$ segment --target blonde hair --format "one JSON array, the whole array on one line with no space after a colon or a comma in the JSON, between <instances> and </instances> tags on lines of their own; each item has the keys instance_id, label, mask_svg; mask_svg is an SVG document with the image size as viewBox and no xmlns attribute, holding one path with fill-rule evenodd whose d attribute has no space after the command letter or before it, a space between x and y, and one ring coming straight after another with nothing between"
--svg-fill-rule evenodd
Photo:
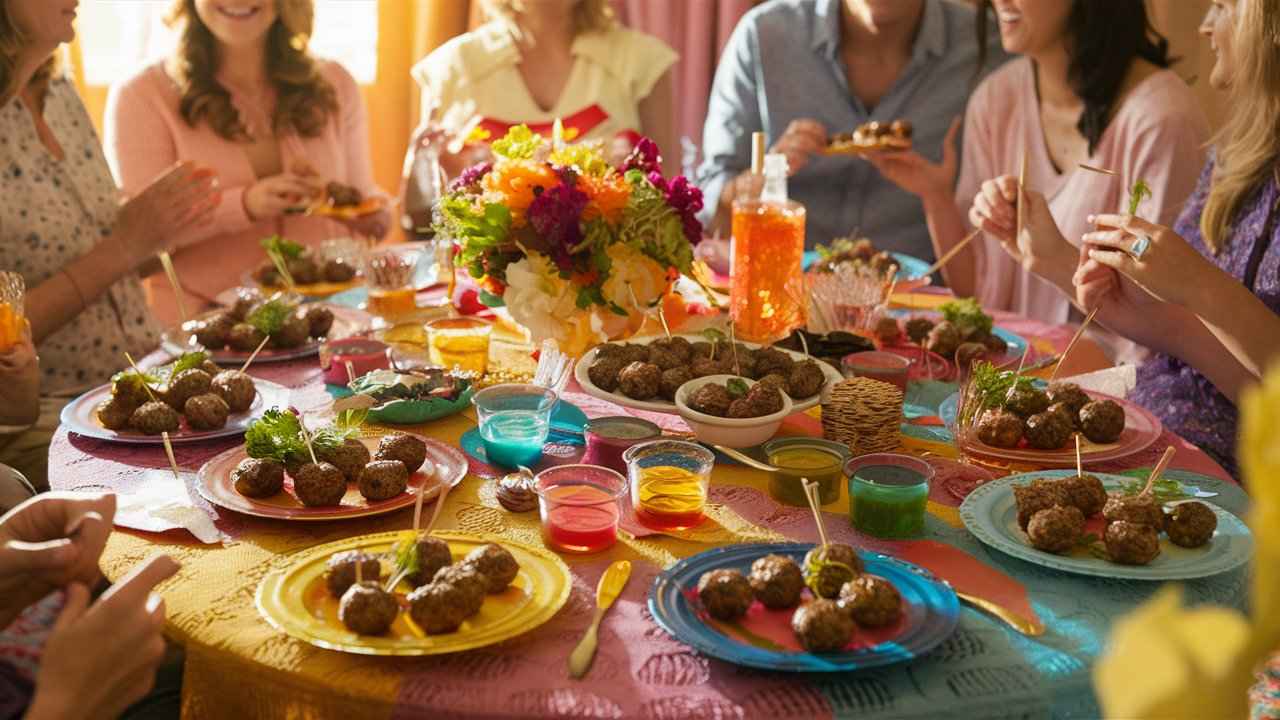
<instances>
[{"instance_id":1,"label":"blonde hair","mask_svg":"<svg viewBox=\"0 0 1280 720\"><path fill-rule=\"evenodd\" d=\"M304 137L318 137L330 117L338 111L335 88L320 74L317 62L307 51L307 42L312 31L314 8L313 0L276 0L278 16L268 32L266 55L268 78L278 94L272 125L275 133L291 130ZM172 26L181 26L180 38L172 66L181 92L180 111L187 124L194 127L202 121L226 140L247 141L249 134L232 103L230 92L217 81L217 40L199 17L193 0L175 0L165 20Z\"/></svg>"},{"instance_id":2,"label":"blonde hair","mask_svg":"<svg viewBox=\"0 0 1280 720\"><path fill-rule=\"evenodd\" d=\"M21 31L11 17L5 0L0 0L0 104L4 104L24 89L15 86L16 80L18 58L25 46L26 41ZM59 53L55 51L46 62L42 64L30 80L30 84L37 85L49 82L56 70L59 62Z\"/></svg>"},{"instance_id":3,"label":"blonde hair","mask_svg":"<svg viewBox=\"0 0 1280 720\"><path fill-rule=\"evenodd\" d=\"M1210 190L1200 223L1202 235L1209 248L1216 254L1225 247L1232 225L1245 202L1276 172L1280 153L1280 0L1239 0L1231 50L1233 69L1228 104L1232 109L1229 120L1213 140L1217 148L1216 161Z\"/></svg>"},{"instance_id":4,"label":"blonde hair","mask_svg":"<svg viewBox=\"0 0 1280 720\"><path fill-rule=\"evenodd\" d=\"M608 0L579 0L573 10L575 35L590 32L605 32L616 27L616 18ZM517 14L523 10L521 0L481 0L481 7L487 17L500 23L517 38L524 36L517 23Z\"/></svg>"}]
</instances>

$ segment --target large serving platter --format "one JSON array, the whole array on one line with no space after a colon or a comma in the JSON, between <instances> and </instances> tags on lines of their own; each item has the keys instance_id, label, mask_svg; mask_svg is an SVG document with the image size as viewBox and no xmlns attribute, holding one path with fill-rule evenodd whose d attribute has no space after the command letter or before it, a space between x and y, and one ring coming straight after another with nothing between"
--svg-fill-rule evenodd
<instances>
[{"instance_id":1,"label":"large serving platter","mask_svg":"<svg viewBox=\"0 0 1280 720\"><path fill-rule=\"evenodd\" d=\"M97 417L95 410L99 404L111 397L111 385L107 384L90 390L73 400L62 409L59 420L70 431L82 436L124 444L159 445L163 443L162 435L148 435L132 430L112 430L103 426ZM283 406L288 405L289 389L271 382L254 378L257 393L250 408L243 412L229 415L225 426L215 430L199 431L191 428L184 417L181 421L180 429L168 436L173 444L198 442L243 434L248 427L265 409L274 405Z\"/></svg>"},{"instance_id":2,"label":"large serving platter","mask_svg":"<svg viewBox=\"0 0 1280 720\"><path fill-rule=\"evenodd\" d=\"M353 336L369 331L373 325L373 317L361 310L325 303L333 313L334 321L326 339L335 340ZM296 348L278 349L265 346L255 359L255 363L288 361L317 355L323 340L311 339ZM162 348L168 353L176 355L191 351L191 334L176 326L166 330L161 334ZM209 351L210 360L221 365L237 366L243 364L252 353L223 348ZM212 310L194 316L193 320L204 320L219 314L223 310Z\"/></svg>"}]
</instances>

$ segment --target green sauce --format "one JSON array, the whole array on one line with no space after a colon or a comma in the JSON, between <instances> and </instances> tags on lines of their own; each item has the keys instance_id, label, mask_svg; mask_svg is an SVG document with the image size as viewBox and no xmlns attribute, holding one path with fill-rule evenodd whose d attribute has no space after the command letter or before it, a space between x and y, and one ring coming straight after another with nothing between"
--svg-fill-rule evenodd
<instances>
[{"instance_id":1,"label":"green sauce","mask_svg":"<svg viewBox=\"0 0 1280 720\"><path fill-rule=\"evenodd\" d=\"M929 490L926 478L920 473L909 468L890 465L870 465L857 470L849 481L850 491L850 519L855 528L870 535L885 538L906 538L920 536L924 530L924 518Z\"/></svg>"}]
</instances>

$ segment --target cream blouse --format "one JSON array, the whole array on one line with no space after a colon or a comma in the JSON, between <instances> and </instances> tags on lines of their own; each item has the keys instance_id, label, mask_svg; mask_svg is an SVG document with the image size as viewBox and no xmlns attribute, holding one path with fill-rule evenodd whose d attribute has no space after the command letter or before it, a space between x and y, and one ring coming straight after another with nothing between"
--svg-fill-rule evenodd
<instances>
[{"instance_id":1,"label":"cream blouse","mask_svg":"<svg viewBox=\"0 0 1280 720\"><path fill-rule=\"evenodd\" d=\"M56 77L50 84L43 117L64 150L65 160L58 161L42 144L30 113L17 96L0 108L0 170L4 179L0 200L0 268L21 273L29 289L40 284L89 251L113 228L119 208L117 190L89 115L68 79ZM139 279L133 274L120 279L72 320L38 345L42 369L42 396L71 396L107 381L125 362L123 355L127 350L137 359L156 347L158 336L148 314L145 297Z\"/></svg>"}]
</instances>

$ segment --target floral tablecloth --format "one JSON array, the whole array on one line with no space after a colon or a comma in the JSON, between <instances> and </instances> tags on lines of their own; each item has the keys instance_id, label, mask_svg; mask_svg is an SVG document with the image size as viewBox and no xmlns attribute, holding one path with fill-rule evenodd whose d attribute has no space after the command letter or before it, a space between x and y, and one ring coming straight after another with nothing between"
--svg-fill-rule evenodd
<instances>
[{"instance_id":1,"label":"floral tablecloth","mask_svg":"<svg viewBox=\"0 0 1280 720\"><path fill-rule=\"evenodd\" d=\"M659 537L626 540L602 556L568 559L574 585L568 604L546 625L500 645L455 655L417 659L360 657L313 648L274 629L256 612L253 595L265 574L290 565L290 553L345 537L409 527L412 511L350 522L291 524L216 512L216 525L232 539L226 546L199 546L183 533L115 532L104 556L104 570L113 578L153 553L167 552L181 561L184 569L162 588L169 612L169 634L187 647L184 718L401 718L436 717L515 718L777 718L1096 717L1099 713L1088 676L1113 619L1151 595L1155 584L1082 578L1053 572L986 549L965 532L945 500L932 503L927 536L953 545L1022 582L1049 632L1031 640L966 607L958 631L932 654L913 663L853 674L814 676L775 674L741 668L703 657L665 634L649 617L645 600L654 576L672 562L716 545L738 542L816 539L807 511L777 505L766 495L766 475L742 466L723 465L714 470L710 521L690 539ZM55 489L133 490L146 469L166 466L163 450L115 445L59 432L51 448L50 473ZM449 497L437 527L491 533L530 544L540 544L536 514L513 515L499 508L491 484L472 474ZM633 578L602 626L600 650L591 673L582 682L569 679L565 660L592 615L595 583L613 559L632 559ZM258 367L254 374L295 389L298 404L313 401L323 392L314 360ZM1192 599L1238 607L1245 593L1245 573L1239 571L1187 584ZM464 413L415 430L456 445L475 420ZM236 440L176 447L178 464L193 470ZM835 536L856 545L875 545L856 535L845 519L847 499L826 507ZM1069 329L1027 326L1018 330L1052 350L1070 339ZM1242 513L1244 495L1227 480L1188 474L1200 486L1217 490ZM1196 450L1184 447L1172 465L1223 477L1221 471ZM572 392L566 396L593 416L619 409Z\"/></svg>"}]
</instances>

